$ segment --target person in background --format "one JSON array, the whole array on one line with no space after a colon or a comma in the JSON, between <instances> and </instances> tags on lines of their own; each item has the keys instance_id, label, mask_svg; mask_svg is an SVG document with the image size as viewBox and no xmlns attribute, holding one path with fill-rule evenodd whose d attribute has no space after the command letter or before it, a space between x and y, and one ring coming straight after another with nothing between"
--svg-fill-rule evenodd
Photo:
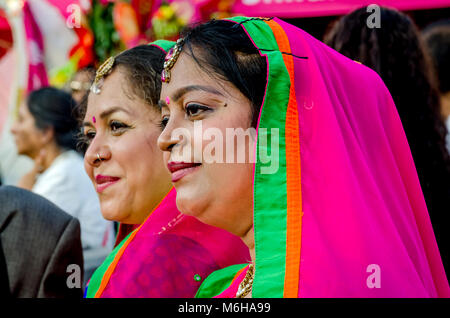
<instances>
[{"instance_id":1,"label":"person in background","mask_svg":"<svg viewBox=\"0 0 450 318\"><path fill-rule=\"evenodd\" d=\"M450 73L450 20L434 25L427 27L422 34L432 59L439 83L440 98L441 104L441 114L446 124L447 129L446 144L448 152L450 153Z\"/></svg>"},{"instance_id":2,"label":"person in background","mask_svg":"<svg viewBox=\"0 0 450 318\"><path fill-rule=\"evenodd\" d=\"M370 14L364 7L340 18L325 36L324 42L342 54L376 71L381 77L391 93L401 120L412 154L443 262L448 276L450 272L450 232L448 231L450 206L450 159L445 144L446 129L441 116L440 101L435 76L432 71L432 64L419 35L418 30L413 21L406 15L398 11L382 7L380 9L380 28L369 28L366 22Z\"/></svg>"},{"instance_id":3,"label":"person in background","mask_svg":"<svg viewBox=\"0 0 450 318\"><path fill-rule=\"evenodd\" d=\"M80 235L80 225L78 220L64 212L54 204L42 197L26 190L11 186L0 186L0 294L3 298L82 298L83 259Z\"/></svg>"},{"instance_id":4,"label":"person in background","mask_svg":"<svg viewBox=\"0 0 450 318\"><path fill-rule=\"evenodd\" d=\"M88 93L95 75L95 68L91 67L86 67L77 71L69 83L68 87L70 91L73 98L78 105L82 101L86 94Z\"/></svg>"},{"instance_id":5,"label":"person in background","mask_svg":"<svg viewBox=\"0 0 450 318\"><path fill-rule=\"evenodd\" d=\"M88 276L100 265L111 250L114 242L113 226L111 222L104 220L101 214L99 201L92 185L83 168L83 158L76 150L77 136L79 129L77 121L73 114L75 103L70 94L52 87L47 87L31 92L26 101L20 105L17 119L12 126L11 129L19 154L27 156L34 160L34 167L19 180L18 186L32 191L46 198L71 215L79 219L81 226L81 237L83 248L86 276Z\"/></svg>"}]
</instances>

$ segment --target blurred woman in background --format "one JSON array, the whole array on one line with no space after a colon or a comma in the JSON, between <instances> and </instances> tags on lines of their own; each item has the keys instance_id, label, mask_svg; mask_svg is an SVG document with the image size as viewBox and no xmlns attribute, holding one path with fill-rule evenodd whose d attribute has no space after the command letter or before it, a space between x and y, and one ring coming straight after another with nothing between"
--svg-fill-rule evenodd
<instances>
[{"instance_id":1,"label":"blurred woman in background","mask_svg":"<svg viewBox=\"0 0 450 318\"><path fill-rule=\"evenodd\" d=\"M46 198L71 215L79 219L81 227L81 235L85 265L85 278L91 274L97 268L112 249L114 238L112 223L103 219L100 210L100 205L94 189L83 168L83 158L76 150L78 127L78 123L73 113L75 106L75 102L69 94L61 90L51 87L47 87L31 92L26 101L20 105L17 118L11 129L20 155L25 155L34 160L34 167L19 181L18 186L32 191Z\"/></svg>"},{"instance_id":2,"label":"blurred woman in background","mask_svg":"<svg viewBox=\"0 0 450 318\"><path fill-rule=\"evenodd\" d=\"M401 12L391 9L380 7L380 28L371 28L366 24L370 14L365 6L341 18L336 23L325 36L325 43L344 55L365 65L376 71L381 77L390 91L403 125L413 157L444 265L448 276L450 268L450 238L448 229L449 223L450 199L450 160L445 144L446 128L442 119L440 108L440 101L432 65L419 36L417 28L411 19Z\"/></svg>"}]
</instances>

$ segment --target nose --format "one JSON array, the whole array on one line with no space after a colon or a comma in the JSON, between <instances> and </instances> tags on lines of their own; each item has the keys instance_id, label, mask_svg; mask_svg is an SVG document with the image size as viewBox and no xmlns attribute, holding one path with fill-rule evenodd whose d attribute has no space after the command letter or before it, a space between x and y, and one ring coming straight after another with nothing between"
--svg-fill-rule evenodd
<instances>
[{"instance_id":1,"label":"nose","mask_svg":"<svg viewBox=\"0 0 450 318\"><path fill-rule=\"evenodd\" d=\"M17 121L14 121L10 129L11 134L15 135L17 133L18 129L18 125Z\"/></svg>"},{"instance_id":2,"label":"nose","mask_svg":"<svg viewBox=\"0 0 450 318\"><path fill-rule=\"evenodd\" d=\"M85 155L85 160L90 166L97 167L102 163L111 159L112 154L110 146L107 143L103 142L101 138L97 135L91 142L91 143L87 149Z\"/></svg>"},{"instance_id":3,"label":"nose","mask_svg":"<svg viewBox=\"0 0 450 318\"><path fill-rule=\"evenodd\" d=\"M170 119L169 121L162 132L158 138L157 143L159 147L162 151L166 151L170 152L175 145L181 141L180 138L174 138L174 137L172 133L175 127L174 126L171 122Z\"/></svg>"}]
</instances>

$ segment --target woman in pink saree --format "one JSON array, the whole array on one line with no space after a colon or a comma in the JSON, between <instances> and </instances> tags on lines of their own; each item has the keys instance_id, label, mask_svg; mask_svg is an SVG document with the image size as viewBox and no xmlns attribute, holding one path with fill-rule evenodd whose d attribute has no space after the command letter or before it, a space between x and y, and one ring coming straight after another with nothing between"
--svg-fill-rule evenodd
<instances>
[{"instance_id":1,"label":"woman in pink saree","mask_svg":"<svg viewBox=\"0 0 450 318\"><path fill-rule=\"evenodd\" d=\"M180 214L175 204L176 193L170 182L170 178L162 163L162 154L156 143L160 132L158 100L160 87L159 77L166 50L175 43L166 41L159 41L153 44L135 47L107 60L97 71L96 77L81 114L83 118L83 140L86 146L85 168L95 187L100 199L101 211L105 218L121 223L116 247L92 276L86 290L86 298L180 297L186 298L193 297L201 282L213 271L248 259L248 250L238 238L221 229L204 224L192 217Z\"/></svg>"},{"instance_id":2,"label":"woman in pink saree","mask_svg":"<svg viewBox=\"0 0 450 318\"><path fill-rule=\"evenodd\" d=\"M158 141L170 166L174 152L195 144L182 142L172 136L172 131L180 127L194 129L193 121L203 120L203 127L217 127L224 132L226 128L257 128L256 160L238 168L236 163L219 164L201 161L174 184L177 191L177 204L181 212L194 216L206 223L223 228L241 237L250 249L251 264L235 265L215 272L207 278L197 293L198 297L449 297L450 292L411 154L396 108L385 85L376 73L364 66L341 55L296 27L277 19L235 17L225 21L212 21L188 31L176 50L182 52L167 63L161 93L162 117L165 128ZM240 82L223 72L223 64L228 55L237 66L233 68L245 79L249 63L260 57L265 65L264 70L251 76L255 81L263 77L263 95L256 106L256 120L238 120L252 117L252 94L234 84ZM220 189L201 194L197 182L221 183ZM275 153L275 170L267 172L267 156ZM237 189L250 189L250 191L228 191L227 183ZM254 175L247 180L238 176L246 173ZM218 179L219 173L227 173L228 179ZM220 196L227 196L228 203L219 200ZM181 92L187 92L178 102ZM195 74L188 78L184 72Z\"/></svg>"}]
</instances>

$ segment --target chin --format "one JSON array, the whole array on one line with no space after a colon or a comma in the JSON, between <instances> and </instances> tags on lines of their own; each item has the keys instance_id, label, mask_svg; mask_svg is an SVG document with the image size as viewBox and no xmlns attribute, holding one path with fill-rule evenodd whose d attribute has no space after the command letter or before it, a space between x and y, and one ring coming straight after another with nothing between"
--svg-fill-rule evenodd
<instances>
[{"instance_id":1,"label":"chin","mask_svg":"<svg viewBox=\"0 0 450 318\"><path fill-rule=\"evenodd\" d=\"M114 221L122 223L122 222L127 216L122 213L125 211L121 211L121 210L117 208L117 203L116 205L112 204L101 204L101 211L103 218L110 221Z\"/></svg>"},{"instance_id":2,"label":"chin","mask_svg":"<svg viewBox=\"0 0 450 318\"><path fill-rule=\"evenodd\" d=\"M31 156L30 156L28 151L25 151L27 150L20 147L16 147L17 149L17 154L19 155L23 155L27 156L31 158Z\"/></svg>"},{"instance_id":3,"label":"chin","mask_svg":"<svg viewBox=\"0 0 450 318\"><path fill-rule=\"evenodd\" d=\"M204 213L206 206L208 206L207 201L207 195L204 193L197 193L193 191L189 191L181 186L181 189L176 189L177 191L176 201L177 207L179 211L186 215L192 216L202 221L202 217Z\"/></svg>"},{"instance_id":4,"label":"chin","mask_svg":"<svg viewBox=\"0 0 450 318\"><path fill-rule=\"evenodd\" d=\"M104 209L101 209L101 212L104 219L110 221L115 221L120 222L117 217L117 216L113 214L108 212L109 211L104 211Z\"/></svg>"}]
</instances>

